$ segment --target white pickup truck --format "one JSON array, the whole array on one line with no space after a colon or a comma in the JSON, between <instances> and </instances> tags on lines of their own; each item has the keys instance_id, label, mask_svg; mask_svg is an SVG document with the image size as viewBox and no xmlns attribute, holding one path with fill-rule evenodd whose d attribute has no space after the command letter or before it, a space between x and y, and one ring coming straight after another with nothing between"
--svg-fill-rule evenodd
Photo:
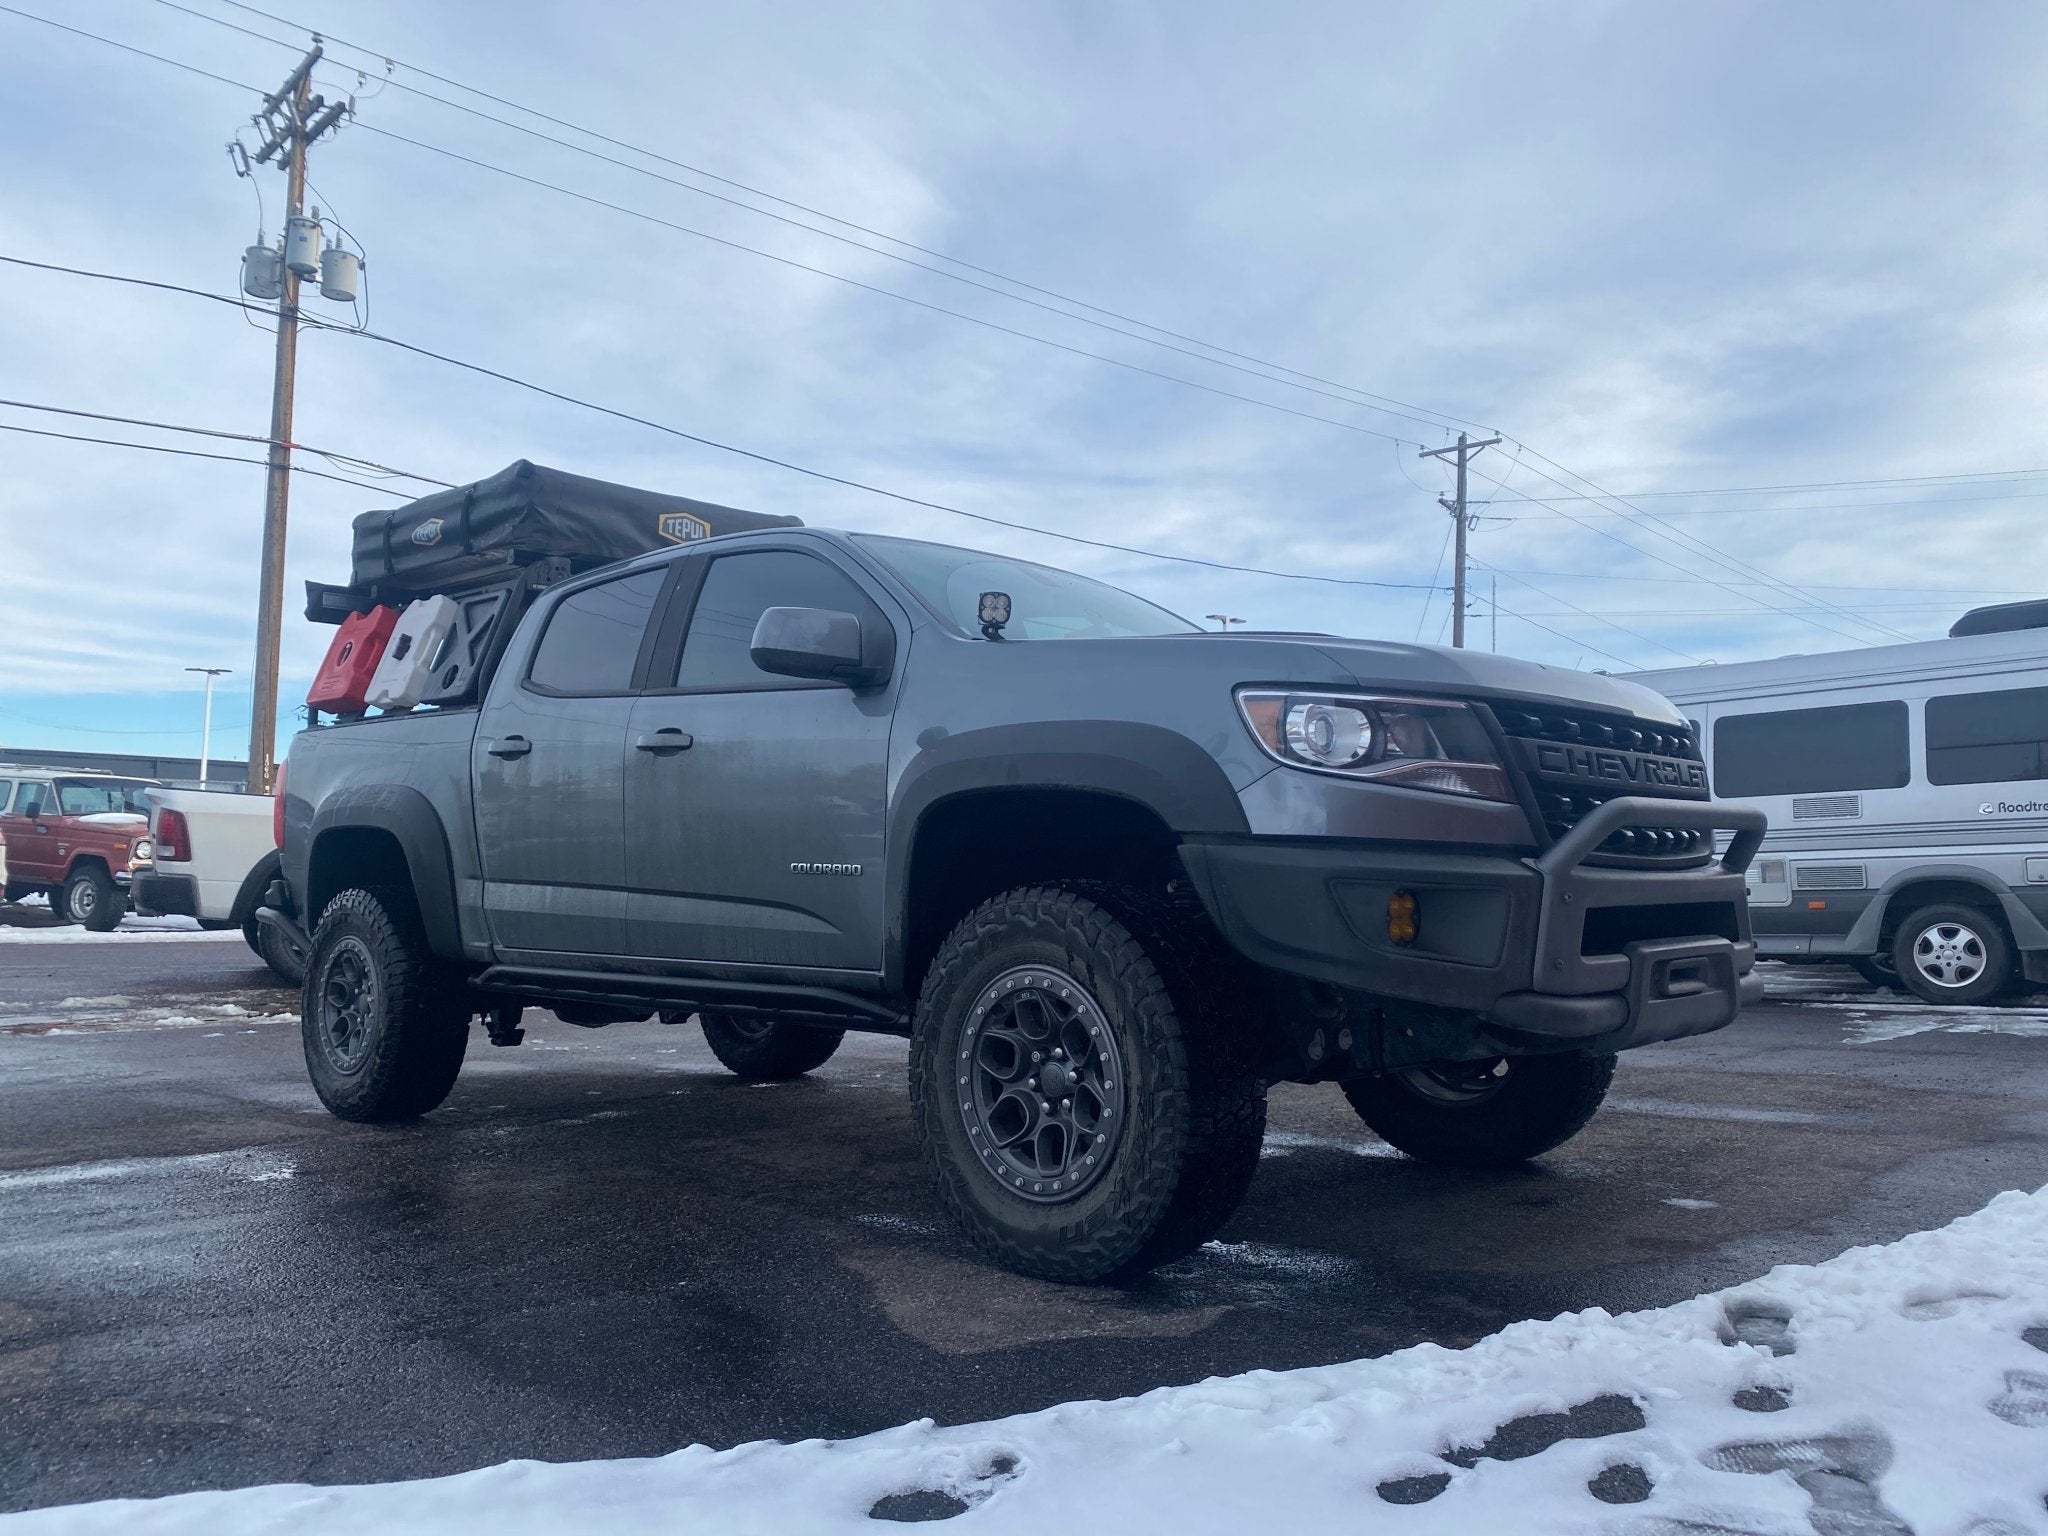
<instances>
[{"instance_id":1,"label":"white pickup truck","mask_svg":"<svg viewBox=\"0 0 2048 1536\"><path fill-rule=\"evenodd\" d=\"M134 874L130 890L130 906L142 916L179 915L194 917L205 927L240 927L251 948L286 982L301 985L304 960L277 931L256 923L254 915L280 871L272 797L218 791L154 788L147 789L154 854L151 866Z\"/></svg>"}]
</instances>

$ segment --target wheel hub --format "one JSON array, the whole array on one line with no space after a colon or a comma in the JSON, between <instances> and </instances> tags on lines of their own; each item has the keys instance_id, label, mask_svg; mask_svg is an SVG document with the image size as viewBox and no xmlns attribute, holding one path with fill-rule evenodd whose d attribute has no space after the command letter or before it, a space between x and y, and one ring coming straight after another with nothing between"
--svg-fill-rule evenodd
<instances>
[{"instance_id":1,"label":"wheel hub","mask_svg":"<svg viewBox=\"0 0 2048 1536\"><path fill-rule=\"evenodd\" d=\"M1016 967L995 978L977 997L961 1037L955 1084L963 1125L980 1164L1012 1194L1040 1204L1071 1200L1102 1178L1120 1139L1125 1113L1125 1074L1119 1046L1099 1005L1080 981L1055 967Z\"/></svg>"},{"instance_id":2,"label":"wheel hub","mask_svg":"<svg viewBox=\"0 0 2048 1536\"><path fill-rule=\"evenodd\" d=\"M332 951L320 981L316 1018L321 1045L337 1070L348 1074L360 1069L369 1054L379 1020L381 992L375 964L366 946L352 935L342 939Z\"/></svg>"},{"instance_id":3,"label":"wheel hub","mask_svg":"<svg viewBox=\"0 0 2048 1536\"><path fill-rule=\"evenodd\" d=\"M1980 936L1962 923L1944 922L1933 925L1920 934L1913 947L1913 958L1917 971L1933 985L1946 988L1966 987L1983 974L1986 963L1985 947Z\"/></svg>"}]
</instances>

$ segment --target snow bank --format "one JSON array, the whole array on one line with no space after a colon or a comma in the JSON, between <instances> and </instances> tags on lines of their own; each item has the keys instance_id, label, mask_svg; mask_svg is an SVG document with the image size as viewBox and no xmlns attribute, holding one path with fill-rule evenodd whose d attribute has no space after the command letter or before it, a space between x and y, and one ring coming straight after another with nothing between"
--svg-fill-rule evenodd
<instances>
[{"instance_id":1,"label":"snow bank","mask_svg":"<svg viewBox=\"0 0 2048 1536\"><path fill-rule=\"evenodd\" d=\"M1613 1317L1597 1310L1512 1326L1462 1352L1424 1344L1377 1360L1283 1373L1265 1372L947 1430L922 1422L849 1442L757 1443L721 1453L697 1446L660 1459L560 1465L520 1462L430 1481L352 1488L273 1487L81 1506L0 1518L0 1535L251 1536L255 1533L703 1533L875 1533L871 1509L901 1517L967 1511L956 1528L966 1534L1057 1531L1516 1533L1614 1532L1618 1536L1839 1531L2005 1536L2048 1529L2048 1191L2006 1194L1948 1227L1811 1266L1782 1266L1754 1283L1656 1311Z\"/></svg>"}]
</instances>

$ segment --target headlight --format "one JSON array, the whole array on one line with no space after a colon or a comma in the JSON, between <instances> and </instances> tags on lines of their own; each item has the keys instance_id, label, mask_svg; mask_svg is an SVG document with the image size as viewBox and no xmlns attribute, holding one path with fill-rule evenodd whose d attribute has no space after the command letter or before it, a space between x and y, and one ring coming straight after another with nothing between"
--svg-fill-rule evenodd
<instances>
[{"instance_id":1,"label":"headlight","mask_svg":"<svg viewBox=\"0 0 2048 1536\"><path fill-rule=\"evenodd\" d=\"M146 837L137 839L133 845L131 852L131 862L141 863L153 860L154 854L154 846L152 840Z\"/></svg>"},{"instance_id":2,"label":"headlight","mask_svg":"<svg viewBox=\"0 0 2048 1536\"><path fill-rule=\"evenodd\" d=\"M1235 694L1242 715L1260 747L1282 764L1406 787L1510 802L1514 799L1490 735L1469 706L1456 701L1281 691L1244 687Z\"/></svg>"}]
</instances>

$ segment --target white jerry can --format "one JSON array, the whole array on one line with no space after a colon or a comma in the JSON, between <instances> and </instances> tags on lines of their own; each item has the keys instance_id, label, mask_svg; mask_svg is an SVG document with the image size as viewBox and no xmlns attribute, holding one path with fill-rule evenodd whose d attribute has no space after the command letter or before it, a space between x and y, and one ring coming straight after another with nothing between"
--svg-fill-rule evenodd
<instances>
[{"instance_id":1,"label":"white jerry can","mask_svg":"<svg viewBox=\"0 0 2048 1536\"><path fill-rule=\"evenodd\" d=\"M455 631L461 611L455 600L447 596L431 596L415 601L403 610L366 693L367 706L392 711L416 706L433 683L437 663Z\"/></svg>"}]
</instances>

